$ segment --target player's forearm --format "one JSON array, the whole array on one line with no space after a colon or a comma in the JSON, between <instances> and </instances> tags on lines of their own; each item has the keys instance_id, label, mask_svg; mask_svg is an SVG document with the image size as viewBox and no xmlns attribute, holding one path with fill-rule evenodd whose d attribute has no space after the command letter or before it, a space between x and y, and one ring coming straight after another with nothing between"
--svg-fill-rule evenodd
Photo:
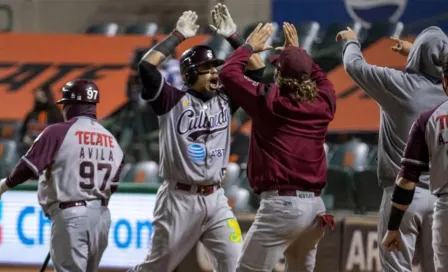
<instances>
[{"instance_id":1,"label":"player's forearm","mask_svg":"<svg viewBox=\"0 0 448 272\"><path fill-rule=\"evenodd\" d=\"M251 71L255 70L259 70L265 67L265 65L259 54L257 53L258 54L253 54L250 58L247 66L247 70ZM245 41L243 37L237 32L236 32L230 36L226 39L236 51L240 46L244 45Z\"/></svg>"},{"instance_id":2,"label":"player's forearm","mask_svg":"<svg viewBox=\"0 0 448 272\"><path fill-rule=\"evenodd\" d=\"M163 62L169 55L173 53L175 49L181 42L185 40L185 38L179 31L175 30L170 34L165 39L158 43L146 53L142 59L142 61L145 61L153 65L158 66L163 63Z\"/></svg>"},{"instance_id":3,"label":"player's forearm","mask_svg":"<svg viewBox=\"0 0 448 272\"><path fill-rule=\"evenodd\" d=\"M14 168L11 173L6 179L5 185L9 188L13 188L22 183L28 180L36 177L35 174L25 161L22 158L17 164Z\"/></svg>"},{"instance_id":4,"label":"player's forearm","mask_svg":"<svg viewBox=\"0 0 448 272\"><path fill-rule=\"evenodd\" d=\"M406 179L402 177L399 177L396 182L392 196L392 205L390 213L388 226L388 230L394 230L392 231L398 230L401 223L403 217L405 213L412 201L414 194L416 185L415 182Z\"/></svg>"}]
</instances>

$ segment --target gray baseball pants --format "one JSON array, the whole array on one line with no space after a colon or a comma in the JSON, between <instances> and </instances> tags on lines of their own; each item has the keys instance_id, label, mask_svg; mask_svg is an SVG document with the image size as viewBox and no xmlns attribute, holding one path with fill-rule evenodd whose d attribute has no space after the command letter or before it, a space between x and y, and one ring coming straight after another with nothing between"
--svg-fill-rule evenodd
<instances>
[{"instance_id":1,"label":"gray baseball pants","mask_svg":"<svg viewBox=\"0 0 448 272\"><path fill-rule=\"evenodd\" d=\"M249 231L245 237L243 247L243 253L238 262L237 272L250 271L262 271L271 272L279 260L284 256L286 260L286 271L292 271L296 272L305 271L314 271L317 246L324 234L317 216L325 211L324 203L320 197L315 197L314 193L297 191L297 196L279 196L277 191L270 191L261 193L261 202L254 221Z\"/></svg>"},{"instance_id":2,"label":"gray baseball pants","mask_svg":"<svg viewBox=\"0 0 448 272\"><path fill-rule=\"evenodd\" d=\"M412 264L420 264L421 268L426 272L431 272L435 271L434 264L434 259L432 245L432 232L431 228L433 220L433 209L436 197L432 195L428 189L416 187L413 200L402 220L400 227L402 247L400 251L387 252L383 246L379 246L382 271L389 272L412 272ZM387 226L392 203L391 199L393 191L393 186L388 186L383 189L383 195L380 210L378 226L378 244L382 242L383 238L387 231Z\"/></svg>"},{"instance_id":3,"label":"gray baseball pants","mask_svg":"<svg viewBox=\"0 0 448 272\"><path fill-rule=\"evenodd\" d=\"M51 257L56 272L87 272L98 271L98 267L102 256L108 244L108 238L111 221L109 209L101 204L101 200L93 200L91 201L86 201L87 205L68 208L63 210L59 209L59 203L52 204L46 212L50 217L52 222L51 233Z\"/></svg>"},{"instance_id":4,"label":"gray baseball pants","mask_svg":"<svg viewBox=\"0 0 448 272\"><path fill-rule=\"evenodd\" d=\"M234 272L238 258L241 252L242 244L242 236L241 231L222 188L209 195L203 195L196 193L197 187L193 186L191 192L183 191L175 188L175 182L165 182L159 187L154 211L153 234L149 252L143 263L128 271L143 272L172 272L197 243L199 240L214 258L212 261L217 272Z\"/></svg>"}]
</instances>

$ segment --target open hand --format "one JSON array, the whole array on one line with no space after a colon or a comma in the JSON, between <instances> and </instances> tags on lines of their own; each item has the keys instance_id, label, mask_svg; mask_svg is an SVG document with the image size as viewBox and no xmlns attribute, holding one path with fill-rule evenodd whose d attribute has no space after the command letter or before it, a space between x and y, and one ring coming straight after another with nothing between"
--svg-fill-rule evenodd
<instances>
[{"instance_id":1,"label":"open hand","mask_svg":"<svg viewBox=\"0 0 448 272\"><path fill-rule=\"evenodd\" d=\"M176 28L175 29L181 33L185 38L189 38L195 36L200 26L196 24L198 17L196 13L196 12L189 10L190 11L186 11L181 15L176 24Z\"/></svg>"},{"instance_id":2,"label":"open hand","mask_svg":"<svg viewBox=\"0 0 448 272\"><path fill-rule=\"evenodd\" d=\"M278 47L274 49L276 50L282 50L289 46L292 46L299 47L299 41L297 31L294 25L287 22L284 22L283 27L283 31L285 39L285 42L283 47Z\"/></svg>"},{"instance_id":3,"label":"open hand","mask_svg":"<svg viewBox=\"0 0 448 272\"><path fill-rule=\"evenodd\" d=\"M357 40L358 38L356 33L349 27L347 27L347 30L341 31L336 35L336 41L347 40Z\"/></svg>"},{"instance_id":4,"label":"open hand","mask_svg":"<svg viewBox=\"0 0 448 272\"><path fill-rule=\"evenodd\" d=\"M392 50L393 51L398 53L404 56L408 56L408 55L413 44L411 42L402 40L398 38L393 37L389 37L397 43L391 48Z\"/></svg>"},{"instance_id":5,"label":"open hand","mask_svg":"<svg viewBox=\"0 0 448 272\"><path fill-rule=\"evenodd\" d=\"M227 8L224 4L218 3L211 12L212 20L213 24L209 25L213 32L218 34L226 38L230 37L232 34L236 32L237 28L237 27L232 18Z\"/></svg>"},{"instance_id":6,"label":"open hand","mask_svg":"<svg viewBox=\"0 0 448 272\"><path fill-rule=\"evenodd\" d=\"M246 41L246 43L251 45L255 54L266 50L272 49L272 47L270 46L266 46L265 44L270 37L272 36L273 30L273 25L272 23L268 23L263 26L260 22L257 27L254 30L249 36Z\"/></svg>"},{"instance_id":7,"label":"open hand","mask_svg":"<svg viewBox=\"0 0 448 272\"><path fill-rule=\"evenodd\" d=\"M383 239L382 244L385 249L389 252L395 250L400 250L401 236L399 231L391 231L389 229Z\"/></svg>"}]
</instances>

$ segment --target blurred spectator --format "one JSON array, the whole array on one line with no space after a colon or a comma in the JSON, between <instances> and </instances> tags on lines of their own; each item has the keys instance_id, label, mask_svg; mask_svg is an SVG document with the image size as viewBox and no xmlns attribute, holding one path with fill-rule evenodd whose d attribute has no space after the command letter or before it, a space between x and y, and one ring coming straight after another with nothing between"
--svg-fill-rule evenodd
<instances>
[{"instance_id":1,"label":"blurred spectator","mask_svg":"<svg viewBox=\"0 0 448 272\"><path fill-rule=\"evenodd\" d=\"M63 121L63 118L60 110L56 104L53 96L50 90L46 88L39 88L34 91L34 106L32 110L28 113L22 125L20 132L19 146L20 146L22 154L28 150L28 149L33 143L35 139L45 128L47 126L51 124Z\"/></svg>"},{"instance_id":2,"label":"blurred spectator","mask_svg":"<svg viewBox=\"0 0 448 272\"><path fill-rule=\"evenodd\" d=\"M161 66L160 72L161 72L167 82L174 87L180 90L184 89L182 88L184 84L184 83L181 76L180 69L180 64L178 60L174 58L173 58L166 60Z\"/></svg>"}]
</instances>

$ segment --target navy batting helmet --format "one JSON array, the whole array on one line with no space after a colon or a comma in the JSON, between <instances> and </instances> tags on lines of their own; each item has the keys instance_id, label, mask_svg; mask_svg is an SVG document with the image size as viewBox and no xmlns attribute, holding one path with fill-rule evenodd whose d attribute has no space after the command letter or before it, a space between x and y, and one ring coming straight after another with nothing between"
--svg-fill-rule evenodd
<instances>
[{"instance_id":1,"label":"navy batting helmet","mask_svg":"<svg viewBox=\"0 0 448 272\"><path fill-rule=\"evenodd\" d=\"M184 73L187 79L187 84L192 85L197 80L198 74L197 67L202 64L211 63L216 67L221 65L225 62L221 59L217 59L213 51L210 47L203 45L198 45L200 46L195 46L191 48L184 52L180 58L180 67L181 73Z\"/></svg>"},{"instance_id":2,"label":"navy batting helmet","mask_svg":"<svg viewBox=\"0 0 448 272\"><path fill-rule=\"evenodd\" d=\"M62 88L62 98L56 104L71 103L90 103L94 104L99 103L99 89L93 81L84 79L77 79L66 83Z\"/></svg>"}]
</instances>

